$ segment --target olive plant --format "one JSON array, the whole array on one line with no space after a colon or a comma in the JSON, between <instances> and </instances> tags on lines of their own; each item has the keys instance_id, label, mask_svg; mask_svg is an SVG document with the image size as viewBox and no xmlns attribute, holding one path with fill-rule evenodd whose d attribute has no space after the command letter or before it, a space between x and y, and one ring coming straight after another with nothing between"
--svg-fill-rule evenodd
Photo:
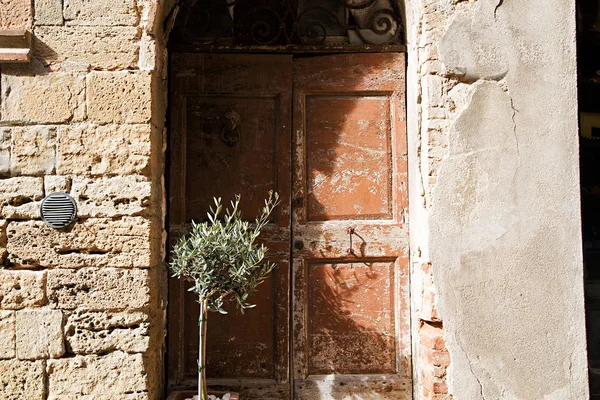
<instances>
[{"instance_id":1,"label":"olive plant","mask_svg":"<svg viewBox=\"0 0 600 400\"><path fill-rule=\"evenodd\" d=\"M199 326L198 391L198 400L208 400L205 369L206 357L206 333L208 310L226 314L223 306L226 299L233 299L242 313L248 308L252 308L256 305L248 303L248 297L266 278L276 265L264 260L267 249L264 245L256 243L261 231L269 221L269 215L279 203L278 194L270 191L264 206L253 223L243 220L239 209L240 195L237 195L221 218L222 207L220 198L214 198L214 205L207 214L208 221L200 223L193 222L190 233L180 238L172 249L170 266L173 276L191 282L192 286L189 290L197 294L200 307Z\"/></svg>"}]
</instances>

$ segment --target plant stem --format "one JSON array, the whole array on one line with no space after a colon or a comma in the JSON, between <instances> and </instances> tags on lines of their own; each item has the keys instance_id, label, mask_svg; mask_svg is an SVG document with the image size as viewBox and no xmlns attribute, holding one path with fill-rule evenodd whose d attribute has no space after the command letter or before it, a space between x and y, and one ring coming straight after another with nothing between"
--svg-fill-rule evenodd
<instances>
[{"instance_id":1,"label":"plant stem","mask_svg":"<svg viewBox=\"0 0 600 400\"><path fill-rule=\"evenodd\" d=\"M202 299L199 301L200 305L200 314L198 323L199 329L199 343L198 366L198 396L199 400L208 400L206 377L206 334L208 310L208 299Z\"/></svg>"}]
</instances>

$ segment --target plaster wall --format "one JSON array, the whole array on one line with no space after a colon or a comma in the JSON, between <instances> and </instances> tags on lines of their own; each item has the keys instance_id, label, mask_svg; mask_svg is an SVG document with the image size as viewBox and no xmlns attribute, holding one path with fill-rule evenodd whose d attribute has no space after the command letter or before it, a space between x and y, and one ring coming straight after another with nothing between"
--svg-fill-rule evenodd
<instances>
[{"instance_id":1,"label":"plaster wall","mask_svg":"<svg viewBox=\"0 0 600 400\"><path fill-rule=\"evenodd\" d=\"M437 295L437 309L444 325L446 345L452 359L447 376L448 392L456 399L587 399L585 337L579 196L574 3L561 1L480 0L447 17L438 47L442 69L440 91L450 122L444 154L439 162L429 162L428 175L435 177L427 204L429 232L425 251L431 264Z\"/></svg>"}]
</instances>

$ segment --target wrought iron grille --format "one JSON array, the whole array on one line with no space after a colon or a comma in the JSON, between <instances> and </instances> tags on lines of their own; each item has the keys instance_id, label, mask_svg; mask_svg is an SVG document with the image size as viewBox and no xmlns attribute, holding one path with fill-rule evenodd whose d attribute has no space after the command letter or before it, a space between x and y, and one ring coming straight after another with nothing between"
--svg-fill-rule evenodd
<instances>
[{"instance_id":1,"label":"wrought iron grille","mask_svg":"<svg viewBox=\"0 0 600 400\"><path fill-rule=\"evenodd\" d=\"M401 14L396 0L184 0L180 8L175 28L182 39L186 42L198 45L248 45L261 46L284 45L390 45L401 44L404 35Z\"/></svg>"}]
</instances>

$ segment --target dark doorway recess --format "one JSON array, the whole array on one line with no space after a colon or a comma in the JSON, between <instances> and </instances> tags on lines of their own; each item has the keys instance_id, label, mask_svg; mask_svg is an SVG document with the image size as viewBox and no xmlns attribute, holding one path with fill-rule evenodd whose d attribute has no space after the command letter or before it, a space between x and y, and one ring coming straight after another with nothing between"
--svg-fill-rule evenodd
<instances>
[{"instance_id":1,"label":"dark doorway recess","mask_svg":"<svg viewBox=\"0 0 600 400\"><path fill-rule=\"evenodd\" d=\"M579 115L580 127L580 161L583 245L586 304L586 316L590 393L590 399L600 399L600 0L577 0L578 88Z\"/></svg>"}]
</instances>

